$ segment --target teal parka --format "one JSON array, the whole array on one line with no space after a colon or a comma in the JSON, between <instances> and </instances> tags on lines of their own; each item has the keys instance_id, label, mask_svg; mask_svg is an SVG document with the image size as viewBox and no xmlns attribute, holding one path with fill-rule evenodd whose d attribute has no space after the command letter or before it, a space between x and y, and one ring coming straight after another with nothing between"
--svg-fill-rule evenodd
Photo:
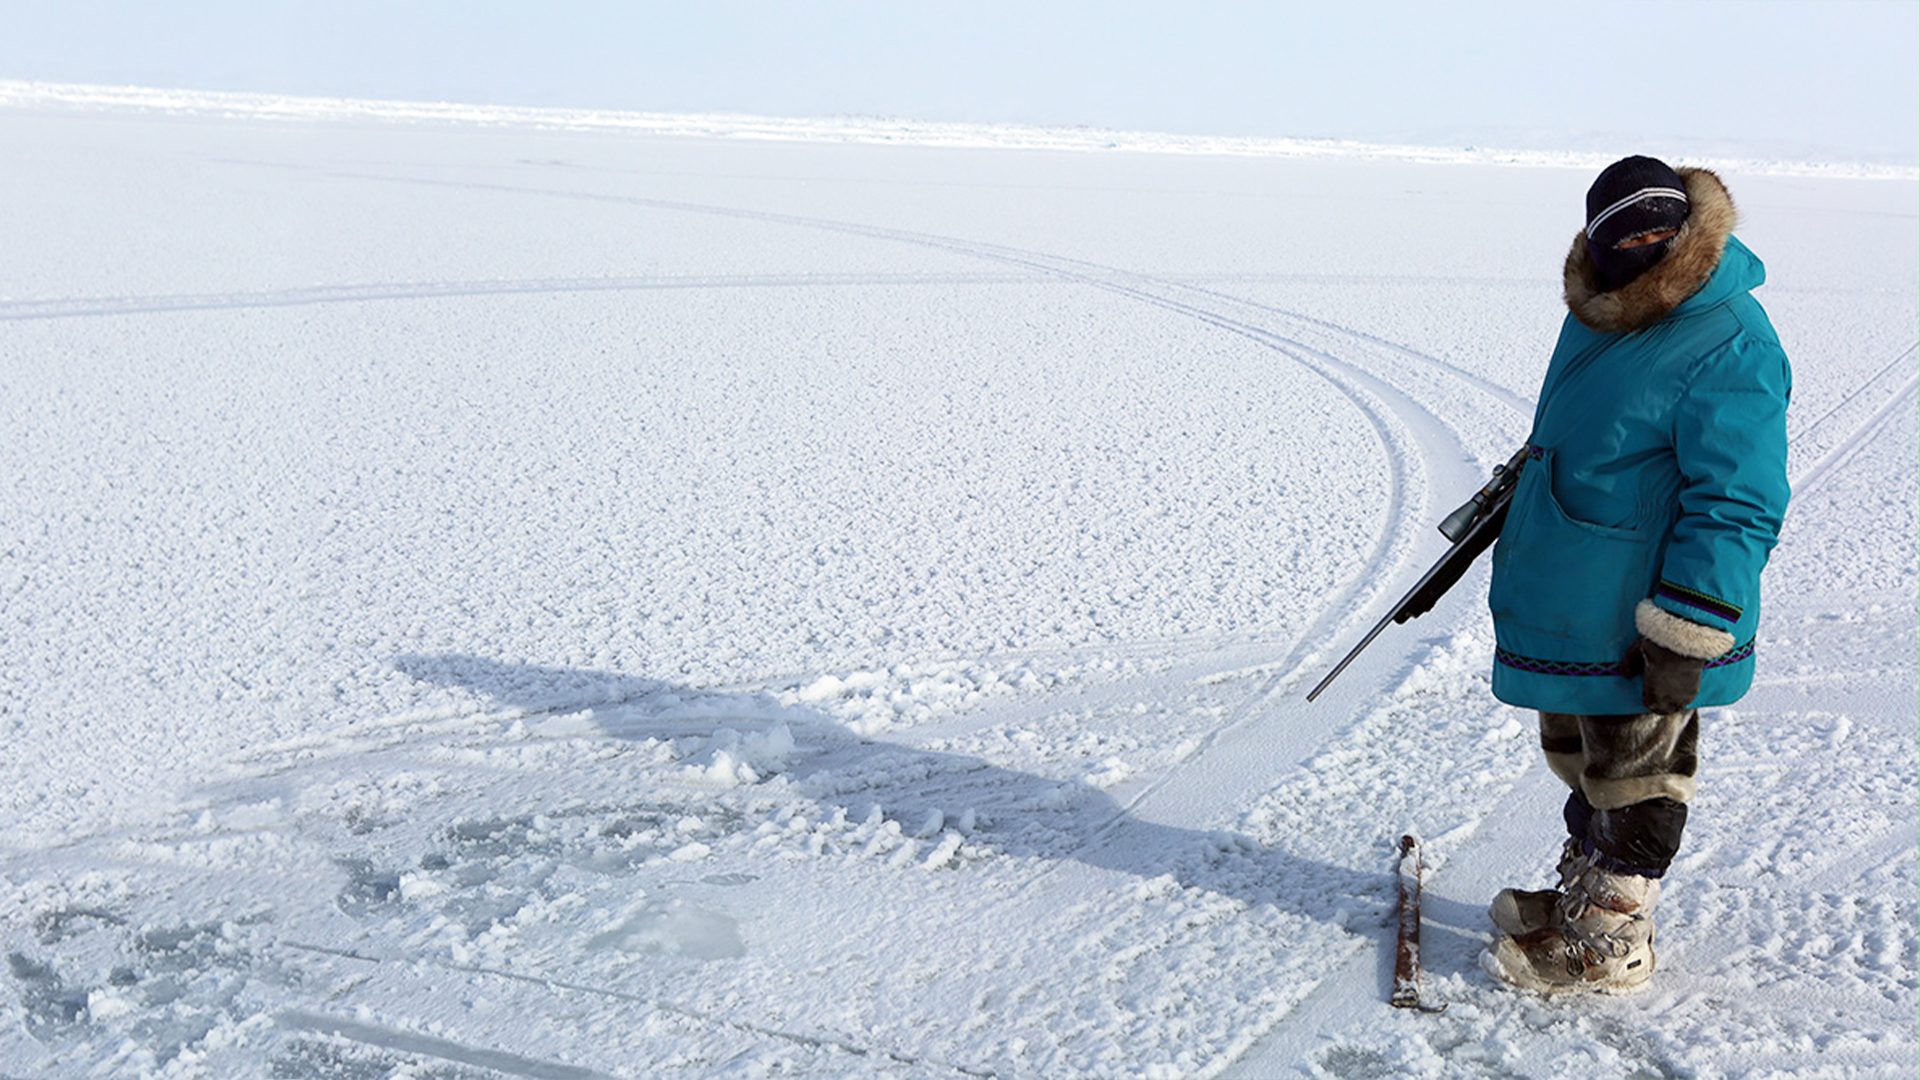
<instances>
[{"instance_id":1,"label":"teal parka","mask_svg":"<svg viewBox=\"0 0 1920 1080\"><path fill-rule=\"evenodd\" d=\"M1567 315L1540 393L1526 460L1494 555L1490 599L1497 639L1492 691L1503 702L1544 711L1581 714L1643 713L1641 679L1622 674L1620 660L1642 633L1671 648L1708 660L1696 706L1724 705L1739 699L1751 685L1760 608L1760 575L1781 528L1788 500L1785 417L1791 388L1789 363L1761 306L1748 294L1765 280L1761 261L1731 235L1736 212L1723 184L1707 170L1681 169L1692 208L1687 222L1659 263L1619 290L1603 291L1579 235L1565 268Z\"/></svg>"}]
</instances>

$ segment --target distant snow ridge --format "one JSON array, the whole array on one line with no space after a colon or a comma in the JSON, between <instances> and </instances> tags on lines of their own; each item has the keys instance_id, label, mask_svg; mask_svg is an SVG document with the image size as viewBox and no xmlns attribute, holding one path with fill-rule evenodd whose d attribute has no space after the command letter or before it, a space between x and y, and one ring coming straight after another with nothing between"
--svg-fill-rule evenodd
<instances>
[{"instance_id":1,"label":"distant snow ridge","mask_svg":"<svg viewBox=\"0 0 1920 1080\"><path fill-rule=\"evenodd\" d=\"M1449 147L1379 144L1333 139L1199 136L1080 127L1043 127L1013 124L933 122L893 117L849 116L786 118L731 114L680 114L427 102L410 102L0 80L0 108L61 108L147 111L267 119L461 123L571 130L614 130L664 136L1005 149L1297 158L1356 158L1415 162L1597 169L1618 157L1619 152L1522 150L1475 146ZM1688 157L1687 163L1752 174L1912 180L1920 177L1916 167L1807 160Z\"/></svg>"}]
</instances>

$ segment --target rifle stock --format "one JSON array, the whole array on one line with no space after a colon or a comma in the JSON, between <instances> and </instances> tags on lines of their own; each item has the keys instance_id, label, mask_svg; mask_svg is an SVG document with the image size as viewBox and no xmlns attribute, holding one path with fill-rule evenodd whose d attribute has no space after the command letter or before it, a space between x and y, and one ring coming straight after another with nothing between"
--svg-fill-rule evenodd
<instances>
[{"instance_id":1,"label":"rifle stock","mask_svg":"<svg viewBox=\"0 0 1920 1080\"><path fill-rule=\"evenodd\" d=\"M1496 468L1491 481L1442 523L1441 530L1453 543L1451 547L1366 635L1306 696L1310 703L1390 624L1402 624L1431 610L1438 600L1463 577L1474 561L1492 545L1504 525L1519 472L1527 457L1527 448L1520 449L1503 465Z\"/></svg>"}]
</instances>

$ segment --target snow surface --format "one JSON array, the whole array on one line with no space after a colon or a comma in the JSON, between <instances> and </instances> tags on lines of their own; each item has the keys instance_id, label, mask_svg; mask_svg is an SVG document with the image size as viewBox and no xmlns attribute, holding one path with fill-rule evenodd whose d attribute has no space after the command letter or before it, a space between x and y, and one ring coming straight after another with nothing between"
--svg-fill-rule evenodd
<instances>
[{"instance_id":1,"label":"snow surface","mask_svg":"<svg viewBox=\"0 0 1920 1080\"><path fill-rule=\"evenodd\" d=\"M1493 890L1545 882L1558 848L1558 797L1523 713L1491 701L1481 575L1425 619L1390 631L1314 706L1303 693L1444 546L1431 527L1521 441L1558 316L1557 273L1591 171L1583 158L1518 166L1331 152L1299 157L722 138L547 120L344 109L170 108L162 96L62 102L12 90L0 112L0 768L3 1075L213 1077L1268 1077L1913 1076L1920 1047L1915 460L1920 276L1914 181L1726 172L1772 280L1761 294L1795 362L1792 519L1772 567L1758 687L1705 721L1701 797L1662 906L1662 971L1643 995L1544 1001L1496 987L1477 967ZM1443 1015L1389 1009L1396 838L1426 838L1426 991Z\"/></svg>"}]
</instances>

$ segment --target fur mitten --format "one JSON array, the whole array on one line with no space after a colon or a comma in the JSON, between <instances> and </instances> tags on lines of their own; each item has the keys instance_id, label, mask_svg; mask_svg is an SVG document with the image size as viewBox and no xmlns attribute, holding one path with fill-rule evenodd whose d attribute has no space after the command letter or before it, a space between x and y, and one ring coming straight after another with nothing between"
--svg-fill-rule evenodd
<instances>
[{"instance_id":1,"label":"fur mitten","mask_svg":"<svg viewBox=\"0 0 1920 1080\"><path fill-rule=\"evenodd\" d=\"M1698 694L1705 661L1676 653L1642 637L1631 646L1622 662L1622 670L1629 675L1643 675L1642 702L1649 713L1666 715L1679 712L1687 708Z\"/></svg>"},{"instance_id":2,"label":"fur mitten","mask_svg":"<svg viewBox=\"0 0 1920 1080\"><path fill-rule=\"evenodd\" d=\"M1621 664L1624 674L1643 676L1643 705L1650 713L1671 714L1687 709L1698 695L1705 662L1730 650L1734 643L1730 633L1682 619L1649 601L1642 601L1636 610L1636 627L1642 636L1629 648Z\"/></svg>"}]
</instances>

